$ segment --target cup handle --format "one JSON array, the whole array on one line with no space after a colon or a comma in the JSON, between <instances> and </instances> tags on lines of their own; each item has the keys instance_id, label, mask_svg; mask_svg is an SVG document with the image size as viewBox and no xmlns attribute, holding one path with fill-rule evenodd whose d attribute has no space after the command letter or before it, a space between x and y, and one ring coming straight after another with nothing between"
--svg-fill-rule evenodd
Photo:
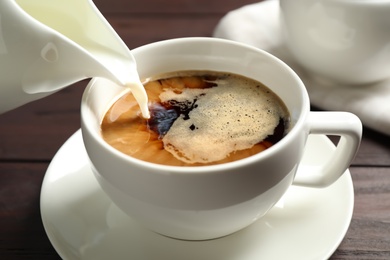
<instances>
[{"instance_id":1,"label":"cup handle","mask_svg":"<svg viewBox=\"0 0 390 260\"><path fill-rule=\"evenodd\" d=\"M307 122L309 131L309 134L316 134L335 135L340 136L340 139L330 158L321 165L309 166L303 164L299 165L297 173L293 182L294 185L313 187L319 188L328 186L335 182L348 168L356 154L359 148L362 135L362 124L359 118L354 114L346 112L310 112Z\"/></svg>"}]
</instances>

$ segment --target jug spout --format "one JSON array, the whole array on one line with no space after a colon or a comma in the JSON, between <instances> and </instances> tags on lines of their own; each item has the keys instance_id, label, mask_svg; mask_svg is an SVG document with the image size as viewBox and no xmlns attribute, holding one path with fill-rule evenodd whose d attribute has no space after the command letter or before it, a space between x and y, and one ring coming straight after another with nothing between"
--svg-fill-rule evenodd
<instances>
[{"instance_id":1,"label":"jug spout","mask_svg":"<svg viewBox=\"0 0 390 260\"><path fill-rule=\"evenodd\" d=\"M56 42L52 41L43 47L41 52L42 60L41 66L45 71L44 67L53 67L49 71L51 75L55 76L58 86L67 79L72 83L83 78L96 77L104 77L124 86L132 78L137 77L136 67L136 63L129 50L115 31L109 24L91 0L63 0L59 1L47 0L16 0L17 3L27 14L47 27L46 29L51 31L52 36ZM43 87L37 88L32 83L28 91L48 91ZM62 72L62 76L54 72ZM38 65L35 72L39 69Z\"/></svg>"},{"instance_id":2,"label":"jug spout","mask_svg":"<svg viewBox=\"0 0 390 260\"><path fill-rule=\"evenodd\" d=\"M43 43L42 48L37 52L35 61L30 64L21 75L21 86L24 92L30 94L47 93L51 93L81 80L94 77L103 77L111 80L120 85L126 85L132 80L136 80L138 76L135 64L123 64L115 65L115 61L120 63L120 59L112 55L105 58L108 60L102 61L104 57L102 53L101 57L97 57L98 53L94 55L86 51L69 41L65 41L60 37L52 37L47 43Z\"/></svg>"},{"instance_id":3,"label":"jug spout","mask_svg":"<svg viewBox=\"0 0 390 260\"><path fill-rule=\"evenodd\" d=\"M0 113L17 107L34 100L44 97L80 80L93 77L103 77L122 85L128 85L134 82L140 83L136 69L136 63L130 51L96 7L91 0L63 0L59 1L45 0L1 0L0 5L0 68ZM147 100L146 92L137 90L140 99Z\"/></svg>"}]
</instances>

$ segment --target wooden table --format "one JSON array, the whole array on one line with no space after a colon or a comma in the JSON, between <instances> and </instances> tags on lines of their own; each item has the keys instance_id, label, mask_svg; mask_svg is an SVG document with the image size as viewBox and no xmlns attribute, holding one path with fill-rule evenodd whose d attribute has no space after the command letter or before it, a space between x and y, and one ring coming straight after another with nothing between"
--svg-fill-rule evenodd
<instances>
[{"instance_id":1,"label":"wooden table","mask_svg":"<svg viewBox=\"0 0 390 260\"><path fill-rule=\"evenodd\" d=\"M31 103L0 116L0 259L60 259L51 245L46 235L41 221L39 204L41 184L46 170L53 156L60 147L80 126L79 106L82 93L88 81L82 81L44 99ZM350 169L354 184L355 194L355 206L353 218L349 230L341 244L331 259L390 259L390 137L365 128L361 148ZM140 1L130 0L96 0L95 2L105 16L130 48L165 39L189 36L211 36L214 28L221 17L229 11L257 0L189 0L185 1L175 0L164 1L158 0L144 0Z\"/></svg>"}]
</instances>

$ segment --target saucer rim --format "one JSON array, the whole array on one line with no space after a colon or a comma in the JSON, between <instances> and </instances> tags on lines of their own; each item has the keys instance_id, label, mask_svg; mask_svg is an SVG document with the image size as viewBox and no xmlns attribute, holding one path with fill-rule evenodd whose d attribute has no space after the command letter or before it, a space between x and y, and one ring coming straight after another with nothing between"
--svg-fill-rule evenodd
<instances>
[{"instance_id":1,"label":"saucer rim","mask_svg":"<svg viewBox=\"0 0 390 260\"><path fill-rule=\"evenodd\" d=\"M42 184L40 198L40 207L41 217L44 229L50 242L55 250L62 259L66 259L66 254L61 243L57 243L56 236L47 223L47 218L44 205L43 204L43 200L46 193L47 185L51 182L47 179L49 179L50 175L53 175L53 166L56 160L60 159L64 149L65 150L68 149L69 143L77 141L78 137L82 143L81 130L79 129L67 139L59 149L53 158L45 174ZM346 206L345 212L347 212L343 218L343 227L338 233L337 237L329 248L325 251L322 259L328 259L337 249L344 238L350 226L353 214L354 206L354 191L352 177L348 168L343 175L345 184L350 189L345 191L347 197L349 202ZM328 145L335 146L325 135L317 135L315 136L323 138L324 145ZM102 191L100 187L96 187L101 191ZM341 180L335 181L340 182Z\"/></svg>"}]
</instances>

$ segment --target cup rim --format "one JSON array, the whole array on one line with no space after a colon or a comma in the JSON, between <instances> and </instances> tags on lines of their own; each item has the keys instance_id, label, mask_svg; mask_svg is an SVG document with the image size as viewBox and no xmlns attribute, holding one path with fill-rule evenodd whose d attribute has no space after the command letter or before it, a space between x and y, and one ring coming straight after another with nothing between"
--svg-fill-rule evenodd
<instances>
[{"instance_id":1,"label":"cup rim","mask_svg":"<svg viewBox=\"0 0 390 260\"><path fill-rule=\"evenodd\" d=\"M241 48L245 48L265 56L277 63L292 76L299 87L303 96L303 103L299 112L300 115L287 134L277 143L263 151L242 159L220 164L212 165L190 166L173 166L154 163L135 158L121 152L104 141L99 131L101 129L96 129L90 124L85 121L90 109L88 104L89 97L88 93L92 91L97 81L102 80L98 78L93 78L88 84L83 94L81 104L81 111L82 131L87 131L100 146L106 151L116 157L125 162L130 162L136 164L140 167L148 168L157 172L168 172L171 174L198 174L216 172L221 172L254 164L256 161L275 156L283 147L294 140L304 128L305 121L310 111L310 104L308 94L303 82L299 77L288 65L278 58L267 52L256 47L234 41L223 39L207 37L186 37L184 38L177 38L160 41L141 46L132 50L135 52L148 48L153 48L160 45L205 42L210 42L235 45Z\"/></svg>"}]
</instances>

